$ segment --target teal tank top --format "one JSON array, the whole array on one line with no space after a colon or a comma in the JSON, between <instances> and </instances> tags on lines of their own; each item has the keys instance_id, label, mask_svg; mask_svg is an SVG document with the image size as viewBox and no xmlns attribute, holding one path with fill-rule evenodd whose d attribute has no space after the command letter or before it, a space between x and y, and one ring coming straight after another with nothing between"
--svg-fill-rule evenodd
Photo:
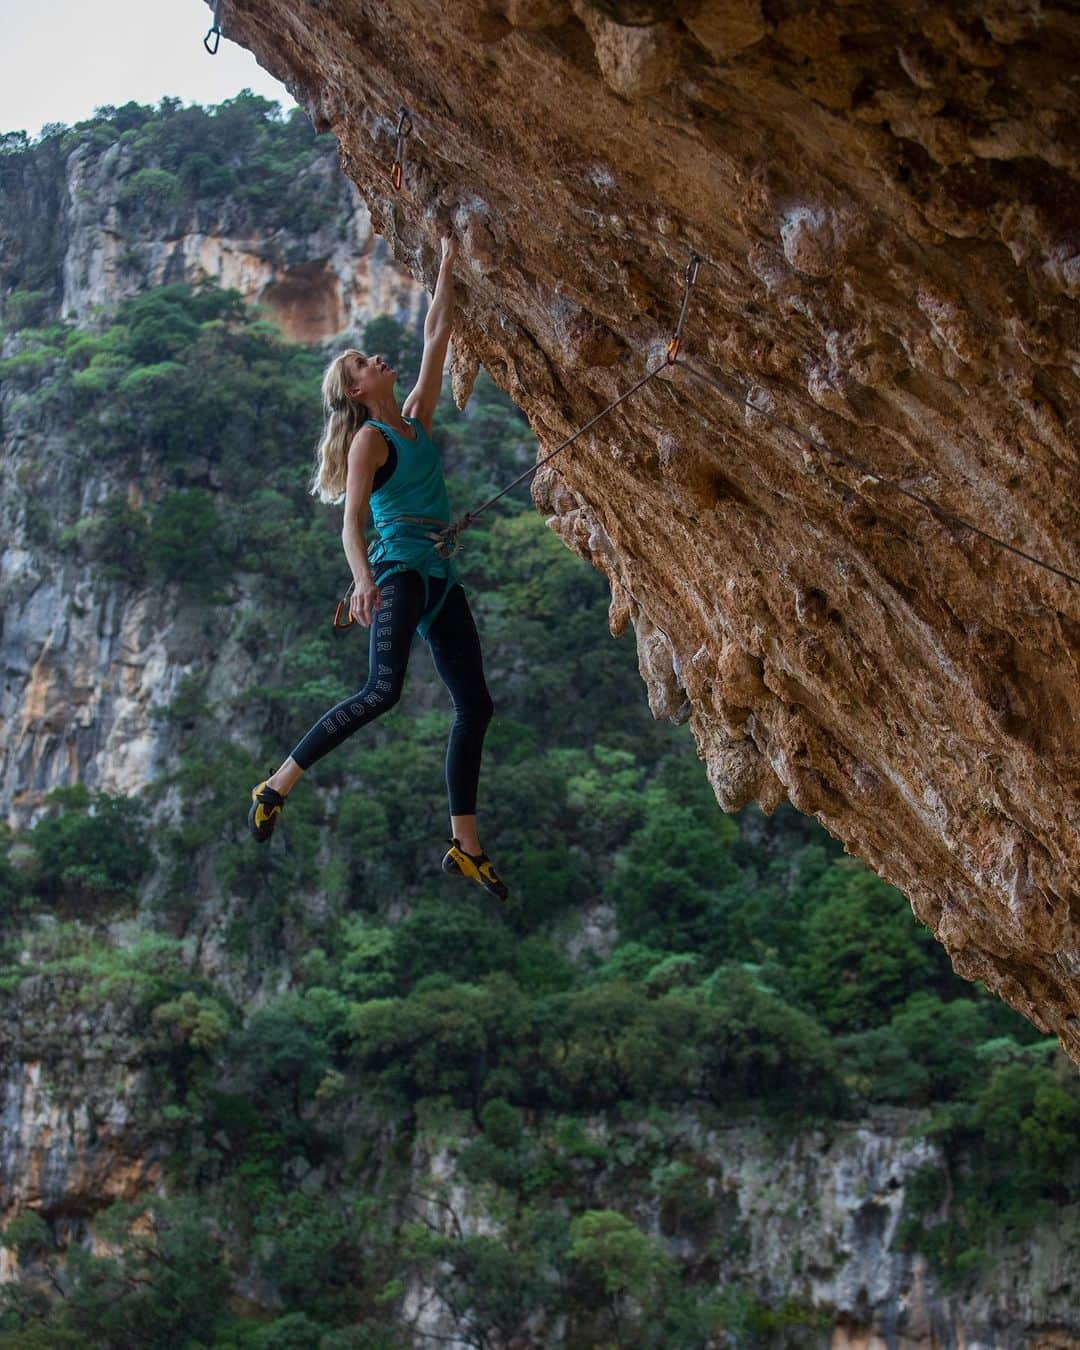
<instances>
[{"instance_id":1,"label":"teal tank top","mask_svg":"<svg viewBox=\"0 0 1080 1350\"><path fill-rule=\"evenodd\" d=\"M416 629L425 640L452 586L462 580L455 560L439 557L432 535L451 521L449 500L439 452L418 419L406 418L416 432L414 440L375 418L369 420L391 438L397 452L397 465L388 481L370 495L370 509L378 538L368 546L368 554L377 583L398 572L415 568L425 581L424 610ZM430 577L446 577L445 587L437 603L429 606ZM427 523L402 520L401 516L425 516Z\"/></svg>"}]
</instances>

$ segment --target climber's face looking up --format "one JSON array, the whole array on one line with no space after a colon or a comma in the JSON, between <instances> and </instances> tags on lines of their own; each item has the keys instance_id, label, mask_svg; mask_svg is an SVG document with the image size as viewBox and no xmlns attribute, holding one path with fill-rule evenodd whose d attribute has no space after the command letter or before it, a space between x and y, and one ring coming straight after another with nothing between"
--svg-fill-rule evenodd
<instances>
[{"instance_id":1,"label":"climber's face looking up","mask_svg":"<svg viewBox=\"0 0 1080 1350\"><path fill-rule=\"evenodd\" d=\"M359 352L351 351L346 354L344 363L349 397L364 403L370 395L392 389L396 375L394 369L386 363L380 355L366 356Z\"/></svg>"}]
</instances>

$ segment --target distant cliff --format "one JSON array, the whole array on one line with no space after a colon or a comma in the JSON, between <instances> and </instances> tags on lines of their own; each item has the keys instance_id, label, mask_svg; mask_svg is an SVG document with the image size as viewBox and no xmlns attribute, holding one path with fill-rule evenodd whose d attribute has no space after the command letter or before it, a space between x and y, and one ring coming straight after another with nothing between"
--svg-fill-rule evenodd
<instances>
[{"instance_id":1,"label":"distant cliff","mask_svg":"<svg viewBox=\"0 0 1080 1350\"><path fill-rule=\"evenodd\" d=\"M168 283L209 280L261 305L287 338L311 343L340 334L357 343L367 321L388 314L410 328L422 324L429 294L391 259L354 187L337 169L335 142L313 136L303 112L284 125L252 115L266 100L248 99L207 112L178 112L162 122L131 106L114 118L20 151L11 137L0 160L0 312L8 330L0 354L12 358L27 345L18 330L61 319L100 330L122 299ZM62 528L71 528L107 496L119 493L141 502L154 478L133 480L108 449L87 468L64 450L77 400L45 410L27 392L48 378L48 358L20 372L17 358L0 385L0 432L3 438L0 568L0 658L6 675L0 697L0 814L13 825L31 824L43 791L78 780L119 792L137 792L154 772L161 729L150 718L151 707L166 700L189 663L150 593L102 585L102 577L67 564L55 546Z\"/></svg>"},{"instance_id":2,"label":"distant cliff","mask_svg":"<svg viewBox=\"0 0 1080 1350\"><path fill-rule=\"evenodd\" d=\"M0 291L8 318L65 319L85 323L149 286L207 278L265 306L286 335L299 342L318 342L347 331L356 333L370 317L388 314L413 325L426 313L427 293L390 257L385 242L374 234L367 208L354 186L337 168L337 144L329 137L313 138L305 115L298 111L284 125L269 123L258 132L225 104L212 115L176 113L177 134L156 139L135 113L113 119L110 128L48 139L19 155L10 138L0 166ZM206 148L193 149L190 141L202 131Z\"/></svg>"}]
</instances>

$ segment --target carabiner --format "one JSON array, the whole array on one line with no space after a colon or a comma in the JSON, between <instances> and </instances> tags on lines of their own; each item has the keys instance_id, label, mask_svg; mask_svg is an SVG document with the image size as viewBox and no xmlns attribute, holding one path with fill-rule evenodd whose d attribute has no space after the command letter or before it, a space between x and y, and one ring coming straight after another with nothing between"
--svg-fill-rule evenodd
<instances>
[{"instance_id":1,"label":"carabiner","mask_svg":"<svg viewBox=\"0 0 1080 1350\"><path fill-rule=\"evenodd\" d=\"M350 584L343 597L338 603L333 622L334 629L341 631L345 630L354 623L353 616L347 607L349 602L349 596L355 585L355 579ZM348 619L345 623L339 622L344 608Z\"/></svg>"},{"instance_id":2,"label":"carabiner","mask_svg":"<svg viewBox=\"0 0 1080 1350\"><path fill-rule=\"evenodd\" d=\"M391 179L395 190L400 192L402 183L405 137L412 132L412 121L408 109L402 104L399 109L399 121L396 134L396 158L391 174Z\"/></svg>"},{"instance_id":3,"label":"carabiner","mask_svg":"<svg viewBox=\"0 0 1080 1350\"><path fill-rule=\"evenodd\" d=\"M203 40L205 48L209 54L216 55L223 34L220 25L220 12L222 0L214 0L213 11L213 23ZM210 46L210 40L213 36L215 45Z\"/></svg>"},{"instance_id":4,"label":"carabiner","mask_svg":"<svg viewBox=\"0 0 1080 1350\"><path fill-rule=\"evenodd\" d=\"M460 547L459 531L456 526L452 525L441 532L435 547L436 553L443 559L453 558L457 553Z\"/></svg>"}]
</instances>

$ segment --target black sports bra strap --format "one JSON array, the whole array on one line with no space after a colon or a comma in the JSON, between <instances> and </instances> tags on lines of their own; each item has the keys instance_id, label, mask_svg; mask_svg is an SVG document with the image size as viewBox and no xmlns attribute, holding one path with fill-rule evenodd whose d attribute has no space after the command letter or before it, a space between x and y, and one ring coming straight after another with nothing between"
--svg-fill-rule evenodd
<instances>
[{"instance_id":1,"label":"black sports bra strap","mask_svg":"<svg viewBox=\"0 0 1080 1350\"><path fill-rule=\"evenodd\" d=\"M397 466L397 452L395 444L384 428L380 426L378 428L383 435L388 447L388 458L376 471L373 479L372 488L373 492L381 488L394 472Z\"/></svg>"}]
</instances>

